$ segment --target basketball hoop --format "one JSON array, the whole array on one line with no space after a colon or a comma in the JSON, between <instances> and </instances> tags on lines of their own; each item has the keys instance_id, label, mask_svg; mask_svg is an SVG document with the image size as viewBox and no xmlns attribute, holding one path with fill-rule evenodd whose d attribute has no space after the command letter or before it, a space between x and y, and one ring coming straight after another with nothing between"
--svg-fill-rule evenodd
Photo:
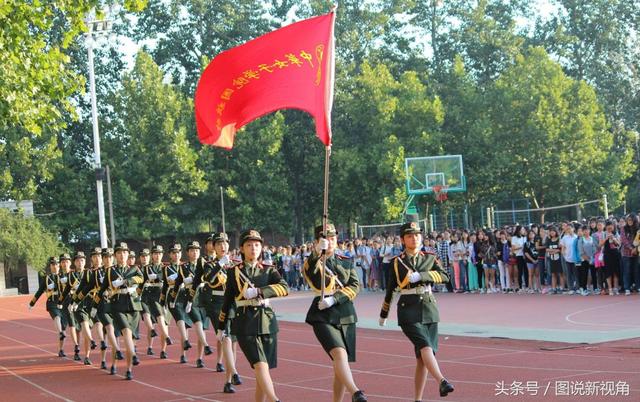
<instances>
[{"instance_id":1,"label":"basketball hoop","mask_svg":"<svg viewBox=\"0 0 640 402\"><path fill-rule=\"evenodd\" d=\"M440 185L434 185L432 188L436 201L440 202L441 203L447 200L448 198L447 192L448 188L448 186Z\"/></svg>"}]
</instances>

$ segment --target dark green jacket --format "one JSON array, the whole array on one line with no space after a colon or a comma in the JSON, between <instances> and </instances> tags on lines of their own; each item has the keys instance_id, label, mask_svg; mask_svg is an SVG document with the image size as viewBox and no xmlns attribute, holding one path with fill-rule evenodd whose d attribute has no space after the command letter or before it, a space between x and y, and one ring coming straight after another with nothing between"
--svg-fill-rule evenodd
<instances>
[{"instance_id":1,"label":"dark green jacket","mask_svg":"<svg viewBox=\"0 0 640 402\"><path fill-rule=\"evenodd\" d=\"M357 322L357 317L353 302L360 289L359 279L352 263L347 259L335 255L326 259L326 266L337 277L332 279L330 274L325 274L325 294L332 293L337 304L327 309L319 310L317 305L320 299L322 259L314 253L307 260L303 267L303 274L311 288L319 295L313 299L307 314L306 322L311 324L315 323L346 324L351 324ZM339 286L338 281L343 285Z\"/></svg>"},{"instance_id":2,"label":"dark green jacket","mask_svg":"<svg viewBox=\"0 0 640 402\"><path fill-rule=\"evenodd\" d=\"M132 287L137 286L143 282L143 276L141 271L137 267L121 266L114 266L106 270L106 276L96 296L99 302L103 297L105 291L110 289L111 312L120 312L125 313L137 311L141 311L142 307L140 297L137 293L119 293L119 291ZM118 288L113 287L112 282L117 279L123 279L124 283Z\"/></svg>"},{"instance_id":3,"label":"dark green jacket","mask_svg":"<svg viewBox=\"0 0 640 402\"><path fill-rule=\"evenodd\" d=\"M62 292L65 286L60 281L60 276L57 274L50 273L43 276L40 276L39 287L30 302L30 306L34 306L37 301L43 293L46 293L47 300L46 303L46 307L47 311L53 308L58 308L62 301ZM53 283L54 285L53 289L48 289L49 284Z\"/></svg>"},{"instance_id":4,"label":"dark green jacket","mask_svg":"<svg viewBox=\"0 0 640 402\"><path fill-rule=\"evenodd\" d=\"M220 265L218 258L213 258L202 264L197 264L194 282L194 288L198 289L198 306L209 308L221 307L225 298L220 295L213 295L212 291L224 292L227 280L227 268ZM191 294L191 301L194 302L196 294Z\"/></svg>"},{"instance_id":5,"label":"dark green jacket","mask_svg":"<svg viewBox=\"0 0 640 402\"><path fill-rule=\"evenodd\" d=\"M224 301L219 318L220 324L219 328L225 328L226 322L229 318L229 314L235 302L244 301L243 292L250 285L240 276L241 271L261 294L260 298L266 299L287 296L289 292L288 285L274 266L266 266L259 263L254 267L241 263L228 270L228 279L224 297ZM278 332L278 328L275 314L271 307L236 306L235 315L231 323L231 334L238 336L253 336L267 334L272 334Z\"/></svg>"},{"instance_id":6,"label":"dark green jacket","mask_svg":"<svg viewBox=\"0 0 640 402\"><path fill-rule=\"evenodd\" d=\"M416 288L422 285L445 283L449 281L449 277L437 260L435 254L420 252L416 257L415 264L407 254L403 253L392 260L392 268L390 272L385 298L380 314L380 318L387 318L394 291L399 290ZM432 294L426 293L422 295L401 295L398 301L397 308L398 324L431 323L439 321L439 313L435 298ZM420 273L421 280L415 283L409 283L408 275L414 271Z\"/></svg>"},{"instance_id":7,"label":"dark green jacket","mask_svg":"<svg viewBox=\"0 0 640 402\"><path fill-rule=\"evenodd\" d=\"M144 284L148 283L151 284L162 284L164 280L164 268L163 264L153 265L155 264L150 264L141 268L143 275L143 279L144 283L140 285L141 291L142 299L145 303L150 302L158 302L160 298L162 287L144 287ZM154 280L149 279L149 274L154 274L158 277Z\"/></svg>"}]
</instances>

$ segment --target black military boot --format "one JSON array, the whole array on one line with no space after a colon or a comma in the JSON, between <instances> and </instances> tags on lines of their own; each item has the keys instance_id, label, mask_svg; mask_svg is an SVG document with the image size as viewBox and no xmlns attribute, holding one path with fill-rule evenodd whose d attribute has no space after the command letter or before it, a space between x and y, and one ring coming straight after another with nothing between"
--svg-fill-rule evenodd
<instances>
[{"instance_id":1,"label":"black military boot","mask_svg":"<svg viewBox=\"0 0 640 402\"><path fill-rule=\"evenodd\" d=\"M62 349L61 349L58 354L58 357L66 357L66 355Z\"/></svg>"},{"instance_id":2,"label":"black military boot","mask_svg":"<svg viewBox=\"0 0 640 402\"><path fill-rule=\"evenodd\" d=\"M167 353L165 351L161 351L160 355L160 359L167 359Z\"/></svg>"},{"instance_id":3,"label":"black military boot","mask_svg":"<svg viewBox=\"0 0 640 402\"><path fill-rule=\"evenodd\" d=\"M201 359L197 359L196 362L196 367L199 368L204 368L203 360Z\"/></svg>"},{"instance_id":4,"label":"black military boot","mask_svg":"<svg viewBox=\"0 0 640 402\"><path fill-rule=\"evenodd\" d=\"M367 402L368 400L362 390L359 390L355 392L352 397L352 402Z\"/></svg>"},{"instance_id":5,"label":"black military boot","mask_svg":"<svg viewBox=\"0 0 640 402\"><path fill-rule=\"evenodd\" d=\"M180 358L180 363L183 364L187 363L186 357L183 354Z\"/></svg>"},{"instance_id":6,"label":"black military boot","mask_svg":"<svg viewBox=\"0 0 640 402\"><path fill-rule=\"evenodd\" d=\"M220 363L217 363L216 366L216 372L224 372L225 370L224 366Z\"/></svg>"},{"instance_id":7,"label":"black military boot","mask_svg":"<svg viewBox=\"0 0 640 402\"><path fill-rule=\"evenodd\" d=\"M137 355L134 355L132 359L132 364L135 366L139 365L140 363L139 359L138 359Z\"/></svg>"},{"instance_id":8,"label":"black military boot","mask_svg":"<svg viewBox=\"0 0 640 402\"><path fill-rule=\"evenodd\" d=\"M223 393L234 393L236 392L231 383L227 382L224 386Z\"/></svg>"},{"instance_id":9,"label":"black military boot","mask_svg":"<svg viewBox=\"0 0 640 402\"><path fill-rule=\"evenodd\" d=\"M115 375L117 373L115 365L112 365L110 369L110 375Z\"/></svg>"},{"instance_id":10,"label":"black military boot","mask_svg":"<svg viewBox=\"0 0 640 402\"><path fill-rule=\"evenodd\" d=\"M106 361L101 361L100 369L102 369L106 370L107 368Z\"/></svg>"},{"instance_id":11,"label":"black military boot","mask_svg":"<svg viewBox=\"0 0 640 402\"><path fill-rule=\"evenodd\" d=\"M116 353L116 359L119 360L124 360L124 357L121 351L119 350L117 350Z\"/></svg>"},{"instance_id":12,"label":"black military boot","mask_svg":"<svg viewBox=\"0 0 640 402\"><path fill-rule=\"evenodd\" d=\"M238 373L236 373L232 375L232 381L233 385L241 385L242 383L242 381Z\"/></svg>"},{"instance_id":13,"label":"black military boot","mask_svg":"<svg viewBox=\"0 0 640 402\"><path fill-rule=\"evenodd\" d=\"M88 357L85 357L84 361L84 365L91 365L91 362Z\"/></svg>"},{"instance_id":14,"label":"black military boot","mask_svg":"<svg viewBox=\"0 0 640 402\"><path fill-rule=\"evenodd\" d=\"M183 350L190 350L188 349L192 348L192 346L188 340L185 340L183 346Z\"/></svg>"},{"instance_id":15,"label":"black military boot","mask_svg":"<svg viewBox=\"0 0 640 402\"><path fill-rule=\"evenodd\" d=\"M128 380L132 380L133 376L132 377L132 373L129 369L128 371L127 369L125 379Z\"/></svg>"},{"instance_id":16,"label":"black military boot","mask_svg":"<svg viewBox=\"0 0 640 402\"><path fill-rule=\"evenodd\" d=\"M440 383L439 388L440 396L443 397L447 396L448 394L449 393L454 391L454 388L444 377Z\"/></svg>"},{"instance_id":17,"label":"black military boot","mask_svg":"<svg viewBox=\"0 0 640 402\"><path fill-rule=\"evenodd\" d=\"M154 354L154 352L152 348L150 347L148 347L147 352L146 354L150 356L153 356Z\"/></svg>"},{"instance_id":18,"label":"black military boot","mask_svg":"<svg viewBox=\"0 0 640 402\"><path fill-rule=\"evenodd\" d=\"M207 345L204 347L204 351L205 355L211 355L213 352L209 345Z\"/></svg>"}]
</instances>

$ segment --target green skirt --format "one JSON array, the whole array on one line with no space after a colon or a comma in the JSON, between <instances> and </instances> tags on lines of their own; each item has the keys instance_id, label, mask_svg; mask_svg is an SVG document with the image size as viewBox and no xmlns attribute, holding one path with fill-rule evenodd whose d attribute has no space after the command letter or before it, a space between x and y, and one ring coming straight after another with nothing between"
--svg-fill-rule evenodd
<instances>
[{"instance_id":1,"label":"green skirt","mask_svg":"<svg viewBox=\"0 0 640 402\"><path fill-rule=\"evenodd\" d=\"M62 309L53 306L47 305L47 310L50 315L51 319L55 319L56 317L60 317L61 325L63 330L65 330L68 324L67 318Z\"/></svg>"},{"instance_id":2,"label":"green skirt","mask_svg":"<svg viewBox=\"0 0 640 402\"><path fill-rule=\"evenodd\" d=\"M184 321L186 328L191 328L193 324L192 320L185 310L185 306L181 303L176 303L174 308L170 308L169 310L174 319L176 323L179 321Z\"/></svg>"},{"instance_id":3,"label":"green skirt","mask_svg":"<svg viewBox=\"0 0 640 402\"><path fill-rule=\"evenodd\" d=\"M269 369L277 367L277 333L269 334L253 336L237 336L237 340L240 347L251 366L253 368L254 364L261 362L269 363L268 364Z\"/></svg>"},{"instance_id":4,"label":"green skirt","mask_svg":"<svg viewBox=\"0 0 640 402\"><path fill-rule=\"evenodd\" d=\"M434 355L437 351L438 347L438 322L432 323L418 323L401 325L402 331L413 344L416 358L420 358L421 356L420 350L426 347L432 348Z\"/></svg>"},{"instance_id":5,"label":"green skirt","mask_svg":"<svg viewBox=\"0 0 640 402\"><path fill-rule=\"evenodd\" d=\"M114 327L117 332L122 332L123 329L130 329L134 334L137 330L140 318L140 315L138 311L134 311L132 312L116 312L112 313L113 319Z\"/></svg>"},{"instance_id":6,"label":"green skirt","mask_svg":"<svg viewBox=\"0 0 640 402\"><path fill-rule=\"evenodd\" d=\"M191 311L187 314L193 323L202 322L203 328L205 330L209 328L209 319L204 308L196 306L197 305L192 305Z\"/></svg>"},{"instance_id":7,"label":"green skirt","mask_svg":"<svg viewBox=\"0 0 640 402\"><path fill-rule=\"evenodd\" d=\"M355 324L350 324L334 325L326 323L313 323L312 325L316 337L327 354L333 359L330 354L331 350L337 347L345 349L348 355L348 362L356 362L356 328Z\"/></svg>"}]
</instances>

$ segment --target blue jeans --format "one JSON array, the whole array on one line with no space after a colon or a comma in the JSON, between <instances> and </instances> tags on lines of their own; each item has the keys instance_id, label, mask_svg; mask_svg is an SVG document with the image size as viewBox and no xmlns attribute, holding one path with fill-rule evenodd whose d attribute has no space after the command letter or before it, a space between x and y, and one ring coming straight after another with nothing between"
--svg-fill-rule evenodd
<instances>
[{"instance_id":1,"label":"blue jeans","mask_svg":"<svg viewBox=\"0 0 640 402\"><path fill-rule=\"evenodd\" d=\"M637 289L639 284L638 271L638 256L630 257L622 256L622 285L624 290L631 290L633 285Z\"/></svg>"},{"instance_id":2,"label":"blue jeans","mask_svg":"<svg viewBox=\"0 0 640 402\"><path fill-rule=\"evenodd\" d=\"M459 288L465 291L468 291L469 289L467 277L467 271L468 267L467 266L468 262L463 260L459 260L458 262L459 268L459 278L461 283L459 284Z\"/></svg>"}]
</instances>

